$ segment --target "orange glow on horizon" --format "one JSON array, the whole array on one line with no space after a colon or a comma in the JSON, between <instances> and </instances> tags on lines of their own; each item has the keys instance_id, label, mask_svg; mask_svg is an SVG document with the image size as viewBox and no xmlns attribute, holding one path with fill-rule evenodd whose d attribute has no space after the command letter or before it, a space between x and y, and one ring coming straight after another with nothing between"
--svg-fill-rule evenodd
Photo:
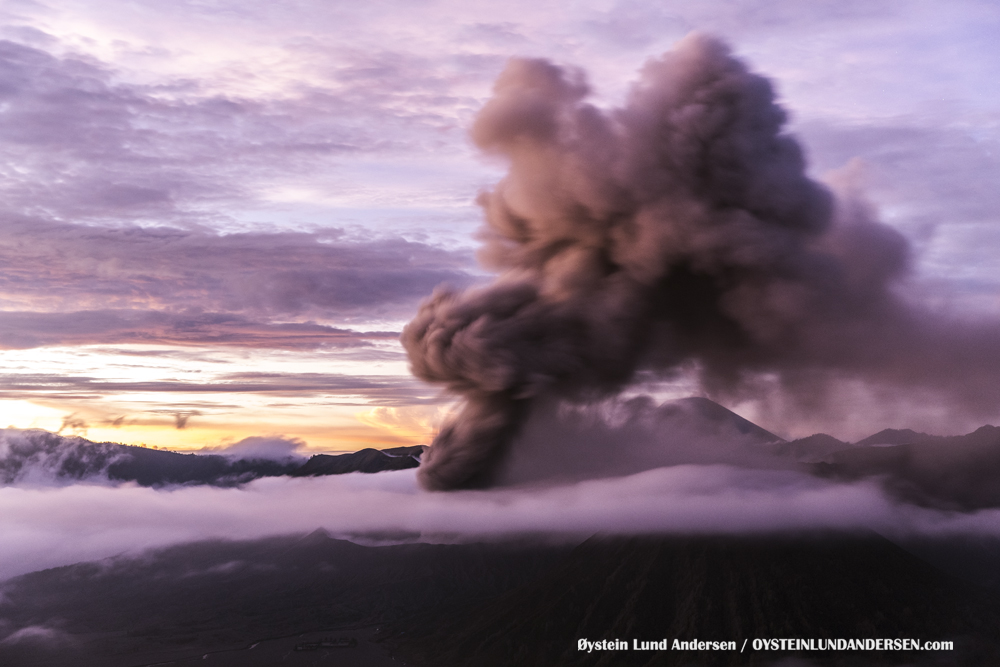
<instances>
[{"instance_id":1,"label":"orange glow on horizon","mask_svg":"<svg viewBox=\"0 0 1000 667\"><path fill-rule=\"evenodd\" d=\"M119 422L96 410L72 410L62 406L39 404L29 401L0 401L0 426L18 429L41 429L67 436L79 436L95 442L107 442L189 452L225 446L253 436L297 439L305 442L304 453L340 452L372 448L380 449L429 443L423 431L387 428L383 425L335 410L322 414L281 415L259 416L249 422L243 416L229 420L221 415L191 415L183 428L178 428L176 419L171 415L148 415L123 419Z\"/></svg>"}]
</instances>

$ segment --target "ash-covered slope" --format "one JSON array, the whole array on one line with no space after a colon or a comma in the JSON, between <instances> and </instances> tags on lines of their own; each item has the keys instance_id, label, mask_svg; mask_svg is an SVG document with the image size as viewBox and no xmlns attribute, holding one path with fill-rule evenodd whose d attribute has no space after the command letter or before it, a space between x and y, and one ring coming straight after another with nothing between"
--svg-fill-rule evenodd
<instances>
[{"instance_id":1,"label":"ash-covered slope","mask_svg":"<svg viewBox=\"0 0 1000 667\"><path fill-rule=\"evenodd\" d=\"M65 485L80 481L134 482L142 486L201 484L220 486L233 486L263 477L286 475L307 476L406 469L418 466L422 447L401 447L382 451L371 449L336 456L316 455L305 462L302 456L270 457L237 457L218 454L188 454L106 442L97 443L78 437L67 437L41 430L0 429L0 485L29 483Z\"/></svg>"},{"instance_id":2,"label":"ash-covered slope","mask_svg":"<svg viewBox=\"0 0 1000 667\"><path fill-rule=\"evenodd\" d=\"M984 426L971 433L959 436L933 436L906 430L885 430L861 441L855 446L832 453L826 460L813 465L814 474L835 479L852 480L879 475L887 490L899 499L926 506L966 511L990 507L1000 507L1000 427Z\"/></svg>"},{"instance_id":3,"label":"ash-covered slope","mask_svg":"<svg viewBox=\"0 0 1000 667\"><path fill-rule=\"evenodd\" d=\"M647 396L574 406L559 403L537 404L502 459L495 465L491 483L497 485L571 483L578 480L628 475L663 466L719 464L750 468L796 469L832 480L852 481L876 476L895 499L930 507L965 511L1000 506L1000 428L989 425L963 436L933 436L906 429L886 429L851 445L825 433L787 441L709 399L696 397L657 404Z\"/></svg>"},{"instance_id":4,"label":"ash-covered slope","mask_svg":"<svg viewBox=\"0 0 1000 667\"><path fill-rule=\"evenodd\" d=\"M614 665L721 665L772 664L790 653L744 651L578 651L577 639L647 640L675 639L742 642L756 638L890 638L955 639L956 651L945 653L801 653L811 662L795 664L866 665L899 664L967 665L997 664L1000 656L996 630L1000 625L1000 608L986 592L950 577L874 534L740 537L673 537L593 538L580 546L557 568L541 578L488 602L447 616L426 616L402 628L390 640L401 656L415 663L440 667L476 664L485 666Z\"/></svg>"},{"instance_id":5,"label":"ash-covered slope","mask_svg":"<svg viewBox=\"0 0 1000 667\"><path fill-rule=\"evenodd\" d=\"M594 404L570 405L557 403L537 403L518 435L497 465L490 481L497 485L508 485L561 482L626 475L665 466L689 464L725 464L758 467L788 466L790 462L777 459L771 450L784 441L780 437L754 424L721 405L705 398L695 397L658 403L646 395L628 399L615 399Z\"/></svg>"},{"instance_id":6,"label":"ash-covered slope","mask_svg":"<svg viewBox=\"0 0 1000 667\"><path fill-rule=\"evenodd\" d=\"M949 510L969 511L1000 506L1000 427L987 425L965 435L946 436L930 435L907 429L886 429L852 444L822 433L790 441L785 441L708 399L692 398L661 406L660 412L674 419L672 425L680 425L675 416L686 409L689 430L693 414L701 420L696 431L705 433L705 426L713 426L729 434L726 443L741 442L741 448L731 449L729 453L766 452L777 460L793 461L805 465L805 469L818 476L836 480L851 481L871 477L879 478L884 488L897 499L923 506ZM749 460L734 455L728 462L739 465ZM719 453L725 451L704 438L704 443ZM703 462L707 462L711 448L702 453ZM761 464L758 457L748 462Z\"/></svg>"}]
</instances>

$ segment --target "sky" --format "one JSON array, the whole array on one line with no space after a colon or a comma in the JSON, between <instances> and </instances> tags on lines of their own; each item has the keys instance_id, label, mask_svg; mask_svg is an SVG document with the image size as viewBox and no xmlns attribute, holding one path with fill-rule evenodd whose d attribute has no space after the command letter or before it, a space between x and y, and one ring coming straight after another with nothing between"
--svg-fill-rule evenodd
<instances>
[{"instance_id":1,"label":"sky","mask_svg":"<svg viewBox=\"0 0 1000 667\"><path fill-rule=\"evenodd\" d=\"M585 72L598 107L617 107L644 64L695 30L720 36L752 69L771 78L816 178L847 172L882 220L902 233L911 243L913 270L902 289L946 315L1000 317L1000 226L1000 94L994 84L1000 74L1000 10L994 2L596 1L558 2L318 2L91 0L3 0L0 11L0 426L39 428L99 440L181 449L216 447L257 435L297 439L307 451L341 451L429 442L453 400L439 388L413 379L397 336L438 284L462 288L490 279L475 257L482 214L475 197L503 177L505 164L474 149L467 132L509 57L540 57ZM903 405L866 396L812 421L792 421L752 403L729 406L786 438L823 430L850 440L891 425L944 433L973 429L934 404ZM667 399L696 392L692 379L679 377L643 388Z\"/></svg>"}]
</instances>

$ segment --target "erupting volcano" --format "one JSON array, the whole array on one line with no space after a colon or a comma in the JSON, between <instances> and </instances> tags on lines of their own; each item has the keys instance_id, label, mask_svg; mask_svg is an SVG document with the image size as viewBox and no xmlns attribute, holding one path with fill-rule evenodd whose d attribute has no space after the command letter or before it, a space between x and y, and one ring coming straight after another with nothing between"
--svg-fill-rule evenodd
<instances>
[{"instance_id":1,"label":"erupting volcano","mask_svg":"<svg viewBox=\"0 0 1000 667\"><path fill-rule=\"evenodd\" d=\"M768 373L796 401L815 404L827 384L848 377L898 387L932 388L939 398L974 410L999 399L1000 338L996 324L952 323L904 300L893 290L908 271L909 246L903 235L878 220L844 177L828 186L809 178L800 144L782 130L787 118L769 81L749 70L721 41L694 33L661 58L647 63L623 107L605 112L586 102L589 90L582 73L539 60L511 59L472 128L472 139L485 152L508 160L509 174L479 200L486 217L481 262L499 272L493 283L461 292L439 288L401 335L415 374L462 396L460 412L441 430L420 469L420 480L428 490L489 485L494 469L540 398L585 402L619 392L641 368L666 374L693 367L705 392L736 397L752 388L753 380Z\"/></svg>"}]
</instances>

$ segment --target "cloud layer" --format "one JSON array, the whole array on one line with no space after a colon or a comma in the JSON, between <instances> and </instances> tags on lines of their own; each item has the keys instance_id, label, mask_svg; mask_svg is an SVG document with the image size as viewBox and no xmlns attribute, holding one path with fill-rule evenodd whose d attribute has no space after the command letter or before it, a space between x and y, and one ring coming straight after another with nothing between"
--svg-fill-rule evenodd
<instances>
[{"instance_id":1,"label":"cloud layer","mask_svg":"<svg viewBox=\"0 0 1000 667\"><path fill-rule=\"evenodd\" d=\"M250 538L324 528L335 534L370 541L462 541L533 535L545 538L610 533L740 533L832 529L870 529L892 536L965 534L1000 536L1000 515L988 470L997 467L997 441L991 428L945 443L957 446L913 450L910 468L878 467L879 462L898 462L900 451L825 441L785 443L709 401L694 399L659 405L642 398L536 412L515 444L496 489L430 493L422 489L415 470L316 477L268 477L231 487L111 485L99 476L113 461L115 448L39 432L8 431L0 445L0 470L12 485L0 486L0 531L6 548L0 558L0 578L42 568L204 538ZM988 501L956 512L954 485L938 488L938 502L913 504L913 495L898 491L929 476L933 480L966 479L958 494L986 493ZM271 457L286 462L299 451L300 441L250 438L215 452L233 458ZM810 474L816 454L834 462L823 477ZM915 436L911 432L887 432L874 436L873 443ZM53 471L69 467L69 473L58 477ZM97 479L78 481L87 472ZM842 455L828 456L831 447Z\"/></svg>"},{"instance_id":2,"label":"cloud layer","mask_svg":"<svg viewBox=\"0 0 1000 667\"><path fill-rule=\"evenodd\" d=\"M652 470L630 476L531 489L458 492L446 495L421 492L414 471L299 479L277 478L259 480L237 490L202 487L166 491L140 488L77 485L60 488L0 488L0 529L6 547L0 565L0 577L156 546L210 537L244 538L325 528L338 535L377 534L434 541L523 534L589 534L595 532L748 532L793 529L866 528L887 532L972 533L1000 534L1000 510L986 510L963 516L895 504L872 483L834 484L790 471L747 470L723 465L686 465Z\"/></svg>"},{"instance_id":3,"label":"cloud layer","mask_svg":"<svg viewBox=\"0 0 1000 667\"><path fill-rule=\"evenodd\" d=\"M266 230L219 233L240 201L260 201L277 179L300 179L330 154L394 150L384 140L365 136L378 123L351 123L350 94L322 95L316 92L262 102L216 94L181 85L150 86L120 82L114 69L82 54L58 56L24 44L0 40L0 102L5 106L0 138L6 165L0 172L0 263L0 305L6 313L0 331L0 345L7 348L133 342L290 347L343 343L343 331L287 325L288 320L350 321L400 319L420 296L442 282L463 285L470 281L466 254L384 233L348 234L331 219L309 231ZM271 325L276 317L286 326Z\"/></svg>"},{"instance_id":4,"label":"cloud layer","mask_svg":"<svg viewBox=\"0 0 1000 667\"><path fill-rule=\"evenodd\" d=\"M16 332L23 327L28 342L33 334L42 343L60 342L56 334L44 339L44 330L75 329L53 315L29 317L28 312L57 311L64 317L90 309L105 311L89 317L80 313L79 336L94 328L96 319L109 319L104 330L150 327L154 339L158 329L169 328L170 322L157 321L149 311L166 311L176 321L189 312L192 326L221 313L245 313L261 318L306 316L345 320L363 314L371 320L392 315L441 282L467 284L466 258L425 244L396 239L364 241L340 240L341 232L220 234L171 228L104 228L31 219L0 220L4 235L0 255L6 267L0 279L0 294L8 311L14 311L4 334L16 341ZM108 308L137 310L130 323L122 312L106 312Z\"/></svg>"}]
</instances>

